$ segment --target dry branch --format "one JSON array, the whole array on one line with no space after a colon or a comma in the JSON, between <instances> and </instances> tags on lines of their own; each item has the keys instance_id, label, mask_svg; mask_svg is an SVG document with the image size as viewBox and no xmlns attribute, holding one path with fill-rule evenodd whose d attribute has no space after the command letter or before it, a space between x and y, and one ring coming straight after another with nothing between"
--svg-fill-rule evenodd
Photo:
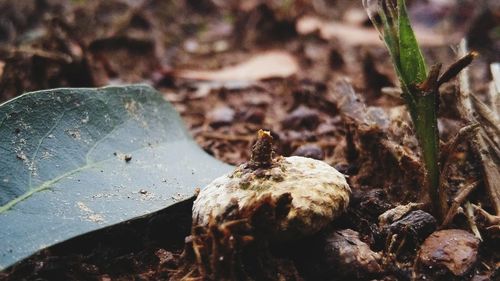
<instances>
[{"instance_id":1,"label":"dry branch","mask_svg":"<svg viewBox=\"0 0 500 281\"><path fill-rule=\"evenodd\" d=\"M484 180L491 202L496 213L498 216L500 213L500 171L498 166L494 161L489 151L490 150L482 134L479 133L471 138L471 145L476 155L479 155L484 171ZM477 107L477 98L471 97L472 96L469 83L468 69L464 69L459 75L460 83L460 88L457 106L463 120L468 123L477 122L481 125L481 132L485 132L485 126L493 124L495 119L491 116L484 117L484 114L481 119L477 119L474 115L473 103L478 109L479 107L484 110L478 112L479 116L484 111L486 112L482 106ZM467 52L467 48L465 39L460 43L459 55L464 56ZM485 120L494 121L486 123ZM498 127L498 122L494 127Z\"/></svg>"}]
</instances>

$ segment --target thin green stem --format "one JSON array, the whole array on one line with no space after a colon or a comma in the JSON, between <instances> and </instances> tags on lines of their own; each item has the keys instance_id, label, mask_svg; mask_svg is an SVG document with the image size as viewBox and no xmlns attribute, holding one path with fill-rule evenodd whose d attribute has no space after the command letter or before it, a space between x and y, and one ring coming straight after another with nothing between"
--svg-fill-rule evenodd
<instances>
[{"instance_id":1,"label":"thin green stem","mask_svg":"<svg viewBox=\"0 0 500 281\"><path fill-rule=\"evenodd\" d=\"M435 95L429 95L417 98L416 111L416 116L413 120L416 135L421 149L422 157L424 164L424 184L422 192L422 197L428 197L431 203L435 215L440 219L444 213L442 199L439 195L439 137L437 125L436 99Z\"/></svg>"}]
</instances>

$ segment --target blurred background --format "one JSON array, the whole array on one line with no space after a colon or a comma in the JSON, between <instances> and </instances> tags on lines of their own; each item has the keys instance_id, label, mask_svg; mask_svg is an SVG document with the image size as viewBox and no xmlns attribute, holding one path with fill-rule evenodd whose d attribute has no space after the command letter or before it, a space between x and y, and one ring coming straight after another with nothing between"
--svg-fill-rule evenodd
<instances>
[{"instance_id":1,"label":"blurred background","mask_svg":"<svg viewBox=\"0 0 500 281\"><path fill-rule=\"evenodd\" d=\"M347 77L369 105L387 107L403 104L389 90L397 84L388 54L368 19L360 1L338 0L229 1L215 0L105 0L36 0L1 0L0 5L0 101L5 101L24 92L57 87L95 87L113 84L147 83L160 90L182 115L191 132L206 151L227 162L234 164L244 161L255 132L258 128L269 128L280 141L279 151L284 154L311 155L319 159L331 159L343 127L335 105L335 98L330 94L332 82L341 77ZM481 54L472 67L471 77L474 89L479 93L486 91L491 77L488 65L500 58L500 2L493 0L423 0L408 1L410 15L429 63L442 62L446 67L456 59L456 46L461 38L467 38L470 47ZM454 88L450 87L443 92L453 93Z\"/></svg>"}]
</instances>

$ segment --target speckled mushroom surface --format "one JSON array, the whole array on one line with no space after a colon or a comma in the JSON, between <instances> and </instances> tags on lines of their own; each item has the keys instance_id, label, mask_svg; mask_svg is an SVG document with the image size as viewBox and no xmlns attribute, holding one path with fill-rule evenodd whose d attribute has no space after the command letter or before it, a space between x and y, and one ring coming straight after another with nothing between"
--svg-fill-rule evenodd
<instances>
[{"instance_id":1,"label":"speckled mushroom surface","mask_svg":"<svg viewBox=\"0 0 500 281\"><path fill-rule=\"evenodd\" d=\"M287 216L280 222L279 230L283 237L299 237L312 234L320 230L345 211L349 203L350 189L343 174L324 162L305 157L293 156L291 157L275 157L270 167L263 169L249 169L247 164L242 164L231 173L218 178L201 190L193 205L193 223L200 225L207 225L211 218L219 218L219 220L224 221L223 215L227 207L237 202L240 210L248 207L269 195L276 199L288 192L292 197L291 206Z\"/></svg>"}]
</instances>

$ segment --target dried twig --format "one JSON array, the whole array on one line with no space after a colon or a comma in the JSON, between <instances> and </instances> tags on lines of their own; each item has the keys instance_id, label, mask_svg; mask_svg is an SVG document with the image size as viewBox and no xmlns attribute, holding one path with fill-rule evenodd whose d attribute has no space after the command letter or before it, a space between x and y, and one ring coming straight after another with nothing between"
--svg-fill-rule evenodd
<instances>
[{"instance_id":1,"label":"dried twig","mask_svg":"<svg viewBox=\"0 0 500 281\"><path fill-rule=\"evenodd\" d=\"M496 225L500 224L500 216L491 215L491 214L479 206L473 204L473 206L476 212L477 212L484 218L485 218L489 225Z\"/></svg>"},{"instance_id":2,"label":"dried twig","mask_svg":"<svg viewBox=\"0 0 500 281\"><path fill-rule=\"evenodd\" d=\"M109 36L115 36L120 33L124 31L130 23L134 16L144 10L147 5L152 1L149 0L142 0L141 2L137 3L131 2L135 4L134 6L130 5L132 6L122 14L114 21L110 31L108 33Z\"/></svg>"},{"instance_id":3,"label":"dried twig","mask_svg":"<svg viewBox=\"0 0 500 281\"><path fill-rule=\"evenodd\" d=\"M495 85L497 93L499 93L500 91L500 63L496 62L498 63L492 63L490 66L490 70L492 74L493 78L493 81Z\"/></svg>"},{"instance_id":4,"label":"dried twig","mask_svg":"<svg viewBox=\"0 0 500 281\"><path fill-rule=\"evenodd\" d=\"M468 220L471 230L477 238L481 241L483 241L482 237L477 226L475 221L474 210L472 205L468 200L465 204L465 214Z\"/></svg>"},{"instance_id":5,"label":"dried twig","mask_svg":"<svg viewBox=\"0 0 500 281\"><path fill-rule=\"evenodd\" d=\"M490 152L494 155L491 155L497 158L495 159L498 161L500 161L500 147L498 143L494 141L493 137L489 137L491 136L483 131L480 131L481 134L486 143L490 146L491 150Z\"/></svg>"},{"instance_id":6,"label":"dried twig","mask_svg":"<svg viewBox=\"0 0 500 281\"><path fill-rule=\"evenodd\" d=\"M490 104L490 106L496 115L499 115L500 105L500 97L499 93L496 88L494 81L491 81L489 84L488 93L487 91Z\"/></svg>"},{"instance_id":7,"label":"dried twig","mask_svg":"<svg viewBox=\"0 0 500 281\"><path fill-rule=\"evenodd\" d=\"M59 52L49 51L37 48L22 46L24 47L13 48L9 48L5 50L7 53L11 55L22 54L32 55L59 62L67 63L68 64L72 62L73 58L70 56L66 54Z\"/></svg>"},{"instance_id":8,"label":"dried twig","mask_svg":"<svg viewBox=\"0 0 500 281\"><path fill-rule=\"evenodd\" d=\"M492 107L494 112L498 115L500 112L500 63L492 63L490 66L490 71L492 75L493 79L493 80L490 85L490 89L489 91L491 107Z\"/></svg>"},{"instance_id":9,"label":"dried twig","mask_svg":"<svg viewBox=\"0 0 500 281\"><path fill-rule=\"evenodd\" d=\"M448 211L444 220L441 226L441 227L445 227L450 224L453 219L458 212L458 209L460 206L471 192L476 189L479 184L479 181L475 181L462 188L453 200L453 202Z\"/></svg>"},{"instance_id":10,"label":"dried twig","mask_svg":"<svg viewBox=\"0 0 500 281\"><path fill-rule=\"evenodd\" d=\"M492 130L494 130L497 135L500 135L500 121L498 117L492 110L488 108L488 106L481 101L473 94L470 95L472 103L477 112L479 117L480 117L484 124L486 126Z\"/></svg>"},{"instance_id":11,"label":"dried twig","mask_svg":"<svg viewBox=\"0 0 500 281\"><path fill-rule=\"evenodd\" d=\"M447 196L446 194L448 185L447 179L450 168L450 164L449 162L451 157L456 150L459 144L468 139L476 135L479 127L479 123L475 123L464 127L460 129L458 133L443 146L441 154L441 166L439 194L441 209L447 213L444 219L443 225L449 223L449 219L450 213L450 209L455 207L452 206L448 208Z\"/></svg>"},{"instance_id":12,"label":"dried twig","mask_svg":"<svg viewBox=\"0 0 500 281\"><path fill-rule=\"evenodd\" d=\"M475 52L470 52L465 55L457 60L456 62L449 66L439 78L437 82L438 82L438 85L442 85L442 84L447 82L454 78L465 68L472 63L473 59L479 55Z\"/></svg>"},{"instance_id":13,"label":"dried twig","mask_svg":"<svg viewBox=\"0 0 500 281\"><path fill-rule=\"evenodd\" d=\"M381 89L381 93L396 99L402 100L402 98L401 96L403 92L402 93L401 89L394 87L384 87Z\"/></svg>"},{"instance_id":14,"label":"dried twig","mask_svg":"<svg viewBox=\"0 0 500 281\"><path fill-rule=\"evenodd\" d=\"M493 160L489 152L488 146L481 134L477 134L471 138L471 145L476 155L480 157L484 172L484 181L491 201L497 215L500 214L500 170L497 164ZM480 128L484 131L485 122L482 120L477 120L474 115L473 105L469 81L468 69L464 69L459 75L460 89L457 106L463 120L468 123L473 122L479 122L484 127ZM463 39L460 45L459 51L459 55L464 56L467 52L467 48L465 39Z\"/></svg>"},{"instance_id":15,"label":"dried twig","mask_svg":"<svg viewBox=\"0 0 500 281\"><path fill-rule=\"evenodd\" d=\"M445 144L442 148L441 156L442 174L447 168L447 162L449 161L450 157L457 148L459 144L473 136L478 132L479 127L479 123L474 123L469 125L462 127L456 135Z\"/></svg>"}]
</instances>

